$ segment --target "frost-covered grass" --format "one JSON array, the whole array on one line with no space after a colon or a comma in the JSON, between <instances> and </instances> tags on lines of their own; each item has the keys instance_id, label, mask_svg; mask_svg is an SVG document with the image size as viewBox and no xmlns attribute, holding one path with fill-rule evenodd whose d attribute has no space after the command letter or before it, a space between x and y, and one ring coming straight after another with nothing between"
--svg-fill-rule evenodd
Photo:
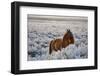
<instances>
[{"instance_id":1,"label":"frost-covered grass","mask_svg":"<svg viewBox=\"0 0 100 76\"><path fill-rule=\"evenodd\" d=\"M29 61L36 60L45 60L60 59L81 59L88 58L88 38L87 25L87 21L56 21L40 20L29 20L28 23L28 59ZM64 48L60 51L56 52L52 52L51 56L50 54L49 56L49 44L51 40L58 38L63 38L64 33L65 33L67 28L69 28L72 32L74 36L75 40L75 44L72 44L65 48Z\"/></svg>"}]
</instances>

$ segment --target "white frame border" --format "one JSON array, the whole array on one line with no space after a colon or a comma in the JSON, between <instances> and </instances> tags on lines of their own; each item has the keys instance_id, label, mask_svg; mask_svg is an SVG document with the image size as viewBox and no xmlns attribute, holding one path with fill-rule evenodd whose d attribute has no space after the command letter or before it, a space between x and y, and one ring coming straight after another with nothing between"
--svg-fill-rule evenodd
<instances>
[{"instance_id":1,"label":"white frame border","mask_svg":"<svg viewBox=\"0 0 100 76\"><path fill-rule=\"evenodd\" d=\"M69 67L73 67L88 66L94 66L94 11L90 10L83 10L69 9L51 8L35 7L29 7L21 6L20 9L20 70L35 69L39 69L54 68ZM77 59L73 60L75 59L67 60L52 60L48 61L50 60L42 61L27 61L27 14L35 14L39 15L37 14L44 15L53 15L68 16L87 16L88 18L88 59Z\"/></svg>"}]
</instances>

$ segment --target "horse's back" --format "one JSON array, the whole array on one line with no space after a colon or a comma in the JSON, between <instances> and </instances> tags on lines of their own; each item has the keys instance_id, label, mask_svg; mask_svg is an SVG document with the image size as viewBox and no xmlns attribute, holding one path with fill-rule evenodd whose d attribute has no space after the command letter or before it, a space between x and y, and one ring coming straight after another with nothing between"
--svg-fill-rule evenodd
<instances>
[{"instance_id":1,"label":"horse's back","mask_svg":"<svg viewBox=\"0 0 100 76\"><path fill-rule=\"evenodd\" d=\"M49 52L51 53L54 49L56 51L61 50L62 46L62 39L54 39L56 40L52 40L50 43Z\"/></svg>"}]
</instances>

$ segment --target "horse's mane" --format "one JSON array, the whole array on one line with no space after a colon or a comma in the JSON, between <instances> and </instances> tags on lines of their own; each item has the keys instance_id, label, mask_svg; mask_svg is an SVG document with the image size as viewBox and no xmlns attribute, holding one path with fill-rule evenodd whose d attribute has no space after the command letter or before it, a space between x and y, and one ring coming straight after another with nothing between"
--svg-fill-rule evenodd
<instances>
[{"instance_id":1,"label":"horse's mane","mask_svg":"<svg viewBox=\"0 0 100 76\"><path fill-rule=\"evenodd\" d=\"M73 37L73 35L71 31L70 30L66 30L68 31L64 34L63 39L63 40L66 39Z\"/></svg>"}]
</instances>

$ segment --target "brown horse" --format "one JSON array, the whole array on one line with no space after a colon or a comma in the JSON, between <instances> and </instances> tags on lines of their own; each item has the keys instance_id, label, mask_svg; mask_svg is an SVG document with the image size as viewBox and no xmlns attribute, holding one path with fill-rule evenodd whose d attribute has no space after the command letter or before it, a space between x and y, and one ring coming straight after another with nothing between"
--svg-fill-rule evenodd
<instances>
[{"instance_id":1,"label":"brown horse","mask_svg":"<svg viewBox=\"0 0 100 76\"><path fill-rule=\"evenodd\" d=\"M50 42L49 50L49 54L53 53L52 52L52 51L56 51L60 50L60 52L62 48L66 48L69 44L74 44L74 38L72 32L70 30L66 30L68 31L64 34L63 39L59 39L61 38L53 40Z\"/></svg>"}]
</instances>

